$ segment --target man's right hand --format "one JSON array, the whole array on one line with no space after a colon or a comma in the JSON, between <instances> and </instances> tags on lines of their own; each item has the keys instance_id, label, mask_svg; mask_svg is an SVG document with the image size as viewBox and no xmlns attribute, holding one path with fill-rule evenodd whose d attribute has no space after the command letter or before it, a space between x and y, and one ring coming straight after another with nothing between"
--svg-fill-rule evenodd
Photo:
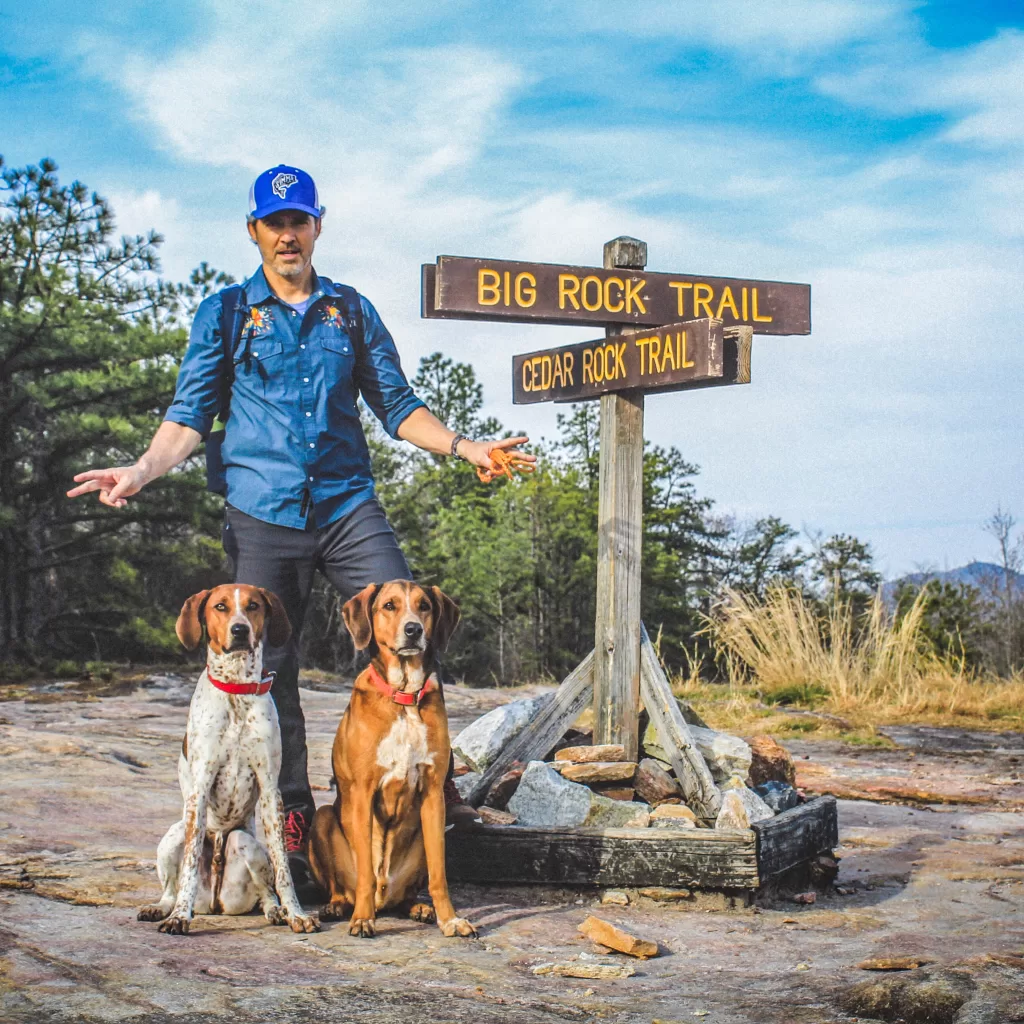
<instances>
[{"instance_id":1,"label":"man's right hand","mask_svg":"<svg viewBox=\"0 0 1024 1024\"><path fill-rule=\"evenodd\" d=\"M76 475L73 480L80 485L66 492L68 497L73 498L97 490L100 502L110 507L121 508L127 504L127 498L139 492L143 486L156 479L188 457L202 440L201 434L190 427L166 419L160 425L147 452L141 456L135 465L87 471Z\"/></svg>"},{"instance_id":2,"label":"man's right hand","mask_svg":"<svg viewBox=\"0 0 1024 1024\"><path fill-rule=\"evenodd\" d=\"M67 492L67 496L73 498L90 492L99 491L99 502L114 508L124 507L127 503L126 498L139 492L148 481L144 470L138 465L86 471L75 476L74 481L80 485Z\"/></svg>"}]
</instances>

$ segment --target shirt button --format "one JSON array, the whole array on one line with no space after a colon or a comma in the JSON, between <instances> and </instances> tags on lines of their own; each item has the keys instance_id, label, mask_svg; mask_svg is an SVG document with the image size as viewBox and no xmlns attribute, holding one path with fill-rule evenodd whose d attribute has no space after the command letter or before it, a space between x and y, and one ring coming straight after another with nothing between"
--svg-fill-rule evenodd
<instances>
[{"instance_id":1,"label":"shirt button","mask_svg":"<svg viewBox=\"0 0 1024 1024\"><path fill-rule=\"evenodd\" d=\"M309 382L309 378L308 377L304 377L303 380L307 383Z\"/></svg>"},{"instance_id":2,"label":"shirt button","mask_svg":"<svg viewBox=\"0 0 1024 1024\"><path fill-rule=\"evenodd\" d=\"M311 483L314 479L313 476L309 476L308 479Z\"/></svg>"},{"instance_id":3,"label":"shirt button","mask_svg":"<svg viewBox=\"0 0 1024 1024\"><path fill-rule=\"evenodd\" d=\"M305 413L306 417L311 417L312 413L308 411Z\"/></svg>"},{"instance_id":4,"label":"shirt button","mask_svg":"<svg viewBox=\"0 0 1024 1024\"><path fill-rule=\"evenodd\" d=\"M259 353L258 351L254 351L253 354L254 357L259 357Z\"/></svg>"},{"instance_id":5,"label":"shirt button","mask_svg":"<svg viewBox=\"0 0 1024 1024\"><path fill-rule=\"evenodd\" d=\"M309 443L309 447L311 448L315 448L315 443Z\"/></svg>"},{"instance_id":6,"label":"shirt button","mask_svg":"<svg viewBox=\"0 0 1024 1024\"><path fill-rule=\"evenodd\" d=\"M299 347L304 350L306 346L305 345L304 343L299 345Z\"/></svg>"}]
</instances>

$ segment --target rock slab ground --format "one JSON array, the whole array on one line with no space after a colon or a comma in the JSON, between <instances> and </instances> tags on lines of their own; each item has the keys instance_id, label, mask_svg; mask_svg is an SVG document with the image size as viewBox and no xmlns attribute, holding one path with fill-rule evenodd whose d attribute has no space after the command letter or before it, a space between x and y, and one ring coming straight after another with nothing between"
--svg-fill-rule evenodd
<instances>
[{"instance_id":1,"label":"rock slab ground","mask_svg":"<svg viewBox=\"0 0 1024 1024\"><path fill-rule=\"evenodd\" d=\"M753 909L725 910L723 901L686 890L631 892L628 906L600 906L600 891L454 885L455 906L481 930L479 941L444 939L435 926L382 917L375 940L352 939L343 923L327 923L318 935L299 936L254 917L200 919L188 938L166 936L135 920L136 908L157 895L153 860L158 840L181 811L175 769L191 687L189 680L173 680L97 701L50 686L33 699L0 703L0 743L4 772L0 795L0 1020L14 1024L299 1024L413 1024L514 1024L704 1022L711 1024L839 1024L855 1017L999 1024L1024 1017L1024 744L963 733L952 750L942 737L901 727L904 750L863 749L822 742L790 742L801 775L826 791L848 786L858 799L840 799L840 886L805 906L767 891ZM319 685L302 693L309 734L311 772L318 800L331 801L329 748L349 691ZM577 929L591 912L658 944L659 956L648 961L595 953ZM495 705L541 692L445 689L453 733ZM885 957L919 958L923 966L894 975L858 969L860 962ZM533 974L543 964L576 965L577 973ZM935 800L900 802L899 789Z\"/></svg>"}]
</instances>

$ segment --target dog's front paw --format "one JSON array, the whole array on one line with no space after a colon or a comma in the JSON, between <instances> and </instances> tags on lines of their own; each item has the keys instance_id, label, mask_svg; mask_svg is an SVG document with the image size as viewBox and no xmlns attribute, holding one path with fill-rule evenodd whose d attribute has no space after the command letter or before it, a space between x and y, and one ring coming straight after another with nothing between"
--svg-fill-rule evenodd
<instances>
[{"instance_id":1,"label":"dog's front paw","mask_svg":"<svg viewBox=\"0 0 1024 1024\"><path fill-rule=\"evenodd\" d=\"M288 921L288 917L281 905L273 904L266 907L264 912L265 918L269 924L276 926L285 925Z\"/></svg>"},{"instance_id":2,"label":"dog's front paw","mask_svg":"<svg viewBox=\"0 0 1024 1024\"><path fill-rule=\"evenodd\" d=\"M142 906L137 913L137 920L142 921L160 921L167 917L169 913L169 909L165 909L159 904Z\"/></svg>"},{"instance_id":3,"label":"dog's front paw","mask_svg":"<svg viewBox=\"0 0 1024 1024\"><path fill-rule=\"evenodd\" d=\"M295 914L289 914L287 921L293 932L302 933L318 932L321 930L319 920L315 915Z\"/></svg>"},{"instance_id":4,"label":"dog's front paw","mask_svg":"<svg viewBox=\"0 0 1024 1024\"><path fill-rule=\"evenodd\" d=\"M351 910L351 904L341 900L337 900L322 905L318 913L321 920L342 920L347 917Z\"/></svg>"},{"instance_id":5,"label":"dog's front paw","mask_svg":"<svg viewBox=\"0 0 1024 1024\"><path fill-rule=\"evenodd\" d=\"M459 917L453 917L447 921L439 924L440 929L445 937L478 937L477 929L467 920Z\"/></svg>"},{"instance_id":6,"label":"dog's front paw","mask_svg":"<svg viewBox=\"0 0 1024 1024\"><path fill-rule=\"evenodd\" d=\"M350 935L365 938L370 938L375 936L375 922L373 919L361 918L353 918L350 924L349 931Z\"/></svg>"},{"instance_id":7,"label":"dog's front paw","mask_svg":"<svg viewBox=\"0 0 1024 1024\"><path fill-rule=\"evenodd\" d=\"M434 908L430 904L423 902L416 902L409 909L409 918L412 920L427 923L434 923L436 920L436 914Z\"/></svg>"},{"instance_id":8,"label":"dog's front paw","mask_svg":"<svg viewBox=\"0 0 1024 1024\"><path fill-rule=\"evenodd\" d=\"M173 914L161 922L157 929L162 933L174 935L188 935L190 927L191 919L179 914Z\"/></svg>"}]
</instances>

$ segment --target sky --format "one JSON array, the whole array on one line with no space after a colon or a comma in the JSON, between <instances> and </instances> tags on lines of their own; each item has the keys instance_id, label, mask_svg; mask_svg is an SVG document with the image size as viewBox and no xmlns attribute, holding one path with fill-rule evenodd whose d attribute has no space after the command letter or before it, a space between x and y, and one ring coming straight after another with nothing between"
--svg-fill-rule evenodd
<instances>
[{"instance_id":1,"label":"sky","mask_svg":"<svg viewBox=\"0 0 1024 1024\"><path fill-rule=\"evenodd\" d=\"M0 0L0 152L12 167L54 157L63 180L79 179L112 201L120 233L162 232L162 275L180 281L202 260L244 278L257 267L244 225L248 187L257 172L285 161L313 173L328 211L314 262L319 272L354 285L374 303L395 337L410 377L421 357L437 350L473 365L485 388L486 412L536 438L555 435L557 407L511 405L511 355L595 337L594 329L420 320L420 265L445 254L600 266L604 241L625 234L649 243L648 270L811 283L813 334L800 337L755 337L750 386L651 396L646 403L646 438L677 447L701 468L697 491L740 520L776 514L800 530L850 533L870 542L885 575L957 565L996 554L982 524L1000 506L1024 519L1021 328L1024 269L1024 5L1003 0L715 0L593 0L365 2L182 0L175 4Z\"/></svg>"}]
</instances>

